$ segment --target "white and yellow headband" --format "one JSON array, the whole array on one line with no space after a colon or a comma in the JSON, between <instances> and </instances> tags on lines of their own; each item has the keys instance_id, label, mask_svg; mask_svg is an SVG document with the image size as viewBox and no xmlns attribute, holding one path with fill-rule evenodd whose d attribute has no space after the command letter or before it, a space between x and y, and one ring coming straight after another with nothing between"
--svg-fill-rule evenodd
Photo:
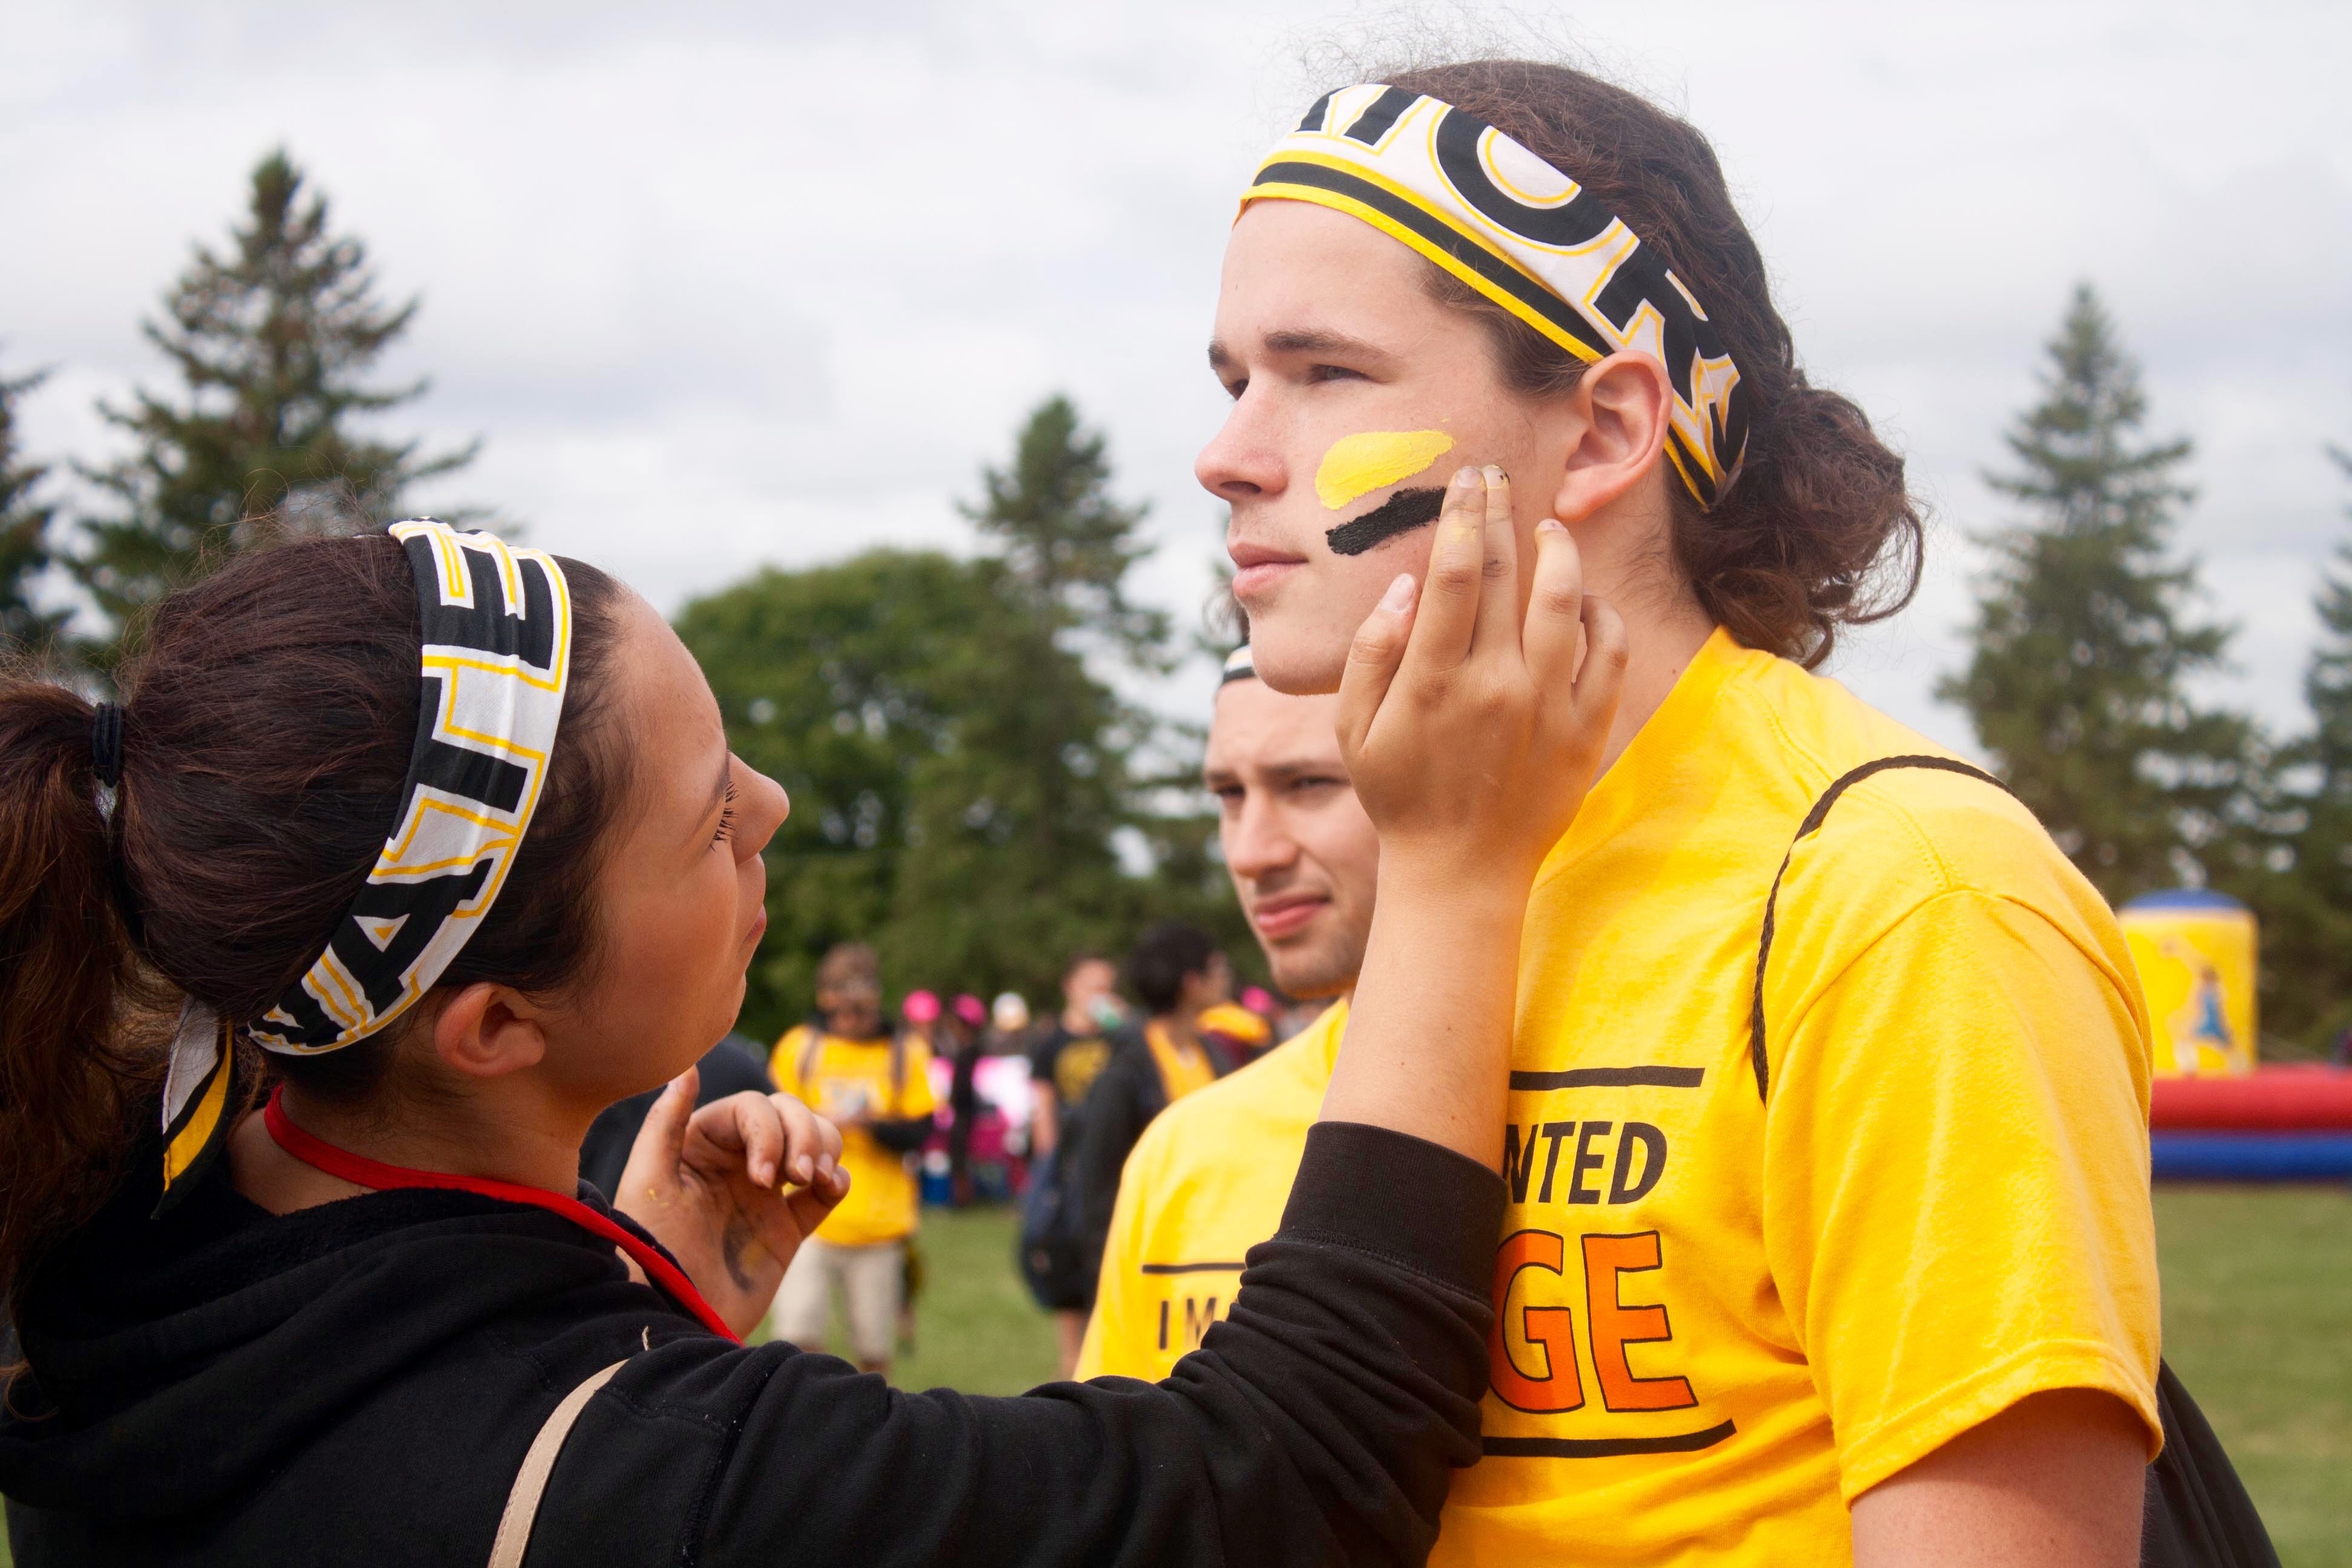
<instances>
[{"instance_id":1,"label":"white and yellow headband","mask_svg":"<svg viewBox=\"0 0 2352 1568\"><path fill-rule=\"evenodd\" d=\"M1240 203L1282 198L1313 203L1359 218L1417 251L1588 364L1621 349L1647 352L1664 364L1675 394L1665 453L1699 504L1711 507L1735 480L1744 453L1750 415L1740 375L1705 310L1658 255L1572 178L1494 128L1438 100L1375 82L1325 94L1265 159Z\"/></svg>"},{"instance_id":2,"label":"white and yellow headband","mask_svg":"<svg viewBox=\"0 0 2352 1568\"><path fill-rule=\"evenodd\" d=\"M374 1034L399 1018L438 982L498 899L541 796L559 726L571 662L572 620L568 584L560 563L547 553L427 519L392 523L416 581L422 692L418 727L391 830L363 885L310 969L260 1018L243 1025L246 1037L276 1054L312 1055L337 1050ZM190 1000L173 1043L163 1102L166 1188L208 1156L221 1134L233 1058L231 1030L209 1007Z\"/></svg>"}]
</instances>

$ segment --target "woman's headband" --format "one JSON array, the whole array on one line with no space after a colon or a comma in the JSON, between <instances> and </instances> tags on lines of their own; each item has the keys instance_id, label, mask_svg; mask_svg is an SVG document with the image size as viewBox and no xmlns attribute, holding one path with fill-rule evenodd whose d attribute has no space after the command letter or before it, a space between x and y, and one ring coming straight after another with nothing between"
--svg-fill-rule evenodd
<instances>
[{"instance_id":1,"label":"woman's headband","mask_svg":"<svg viewBox=\"0 0 2352 1568\"><path fill-rule=\"evenodd\" d=\"M558 731L571 661L572 618L567 580L554 557L431 519L393 523L417 584L422 693L415 743L390 832L362 887L310 968L244 1034L268 1050L294 1056L327 1053L357 1042L390 1026L436 984L494 905L537 807ZM218 1134L230 1063L229 1032L202 1004L189 1003L173 1045L164 1101L167 1184L192 1167Z\"/></svg>"},{"instance_id":2,"label":"woman's headband","mask_svg":"<svg viewBox=\"0 0 2352 1568\"><path fill-rule=\"evenodd\" d=\"M1573 179L1492 127L1441 100L1382 84L1365 84L1327 93L1266 157L1240 202L1278 198L1308 202L1355 216L1412 248L1588 364L1622 348L1650 353L1665 366L1675 394L1665 454L1701 506L1712 506L1735 480L1745 450L1750 405L1738 370L1706 312L1661 257Z\"/></svg>"}]
</instances>

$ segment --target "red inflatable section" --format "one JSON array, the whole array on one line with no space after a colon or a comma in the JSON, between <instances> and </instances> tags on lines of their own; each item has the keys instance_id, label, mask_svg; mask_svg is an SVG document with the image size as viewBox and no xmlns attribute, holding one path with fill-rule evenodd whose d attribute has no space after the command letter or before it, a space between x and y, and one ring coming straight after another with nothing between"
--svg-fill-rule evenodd
<instances>
[{"instance_id":1,"label":"red inflatable section","mask_svg":"<svg viewBox=\"0 0 2352 1568\"><path fill-rule=\"evenodd\" d=\"M2319 1066L2272 1066L2246 1077L2158 1078L2152 1084L2151 1126L2156 1131L2352 1131L2352 1071Z\"/></svg>"}]
</instances>

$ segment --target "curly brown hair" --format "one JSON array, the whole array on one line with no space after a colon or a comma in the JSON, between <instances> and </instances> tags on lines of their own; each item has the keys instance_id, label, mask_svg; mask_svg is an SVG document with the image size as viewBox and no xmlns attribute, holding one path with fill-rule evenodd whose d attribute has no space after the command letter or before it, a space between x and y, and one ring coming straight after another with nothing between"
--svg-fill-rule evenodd
<instances>
[{"instance_id":1,"label":"curly brown hair","mask_svg":"<svg viewBox=\"0 0 2352 1568\"><path fill-rule=\"evenodd\" d=\"M1738 479L1711 510L1703 510L1680 484L1671 485L1675 564L1707 613L1741 642L1815 668L1831 654L1841 628L1884 619L1906 606L1917 589L1925 552L1923 513L1906 486L1904 458L1877 437L1862 410L1843 395L1811 384L1797 362L1790 331L1773 303L1764 261L1733 203L1713 149L1698 130L1634 93L1569 67L1517 59L1480 59L1385 73L1387 84L1437 99L1494 126L1591 191L1647 245L1655 247L1704 307L1737 363L1755 411ZM1433 264L1427 272L1433 296L1478 317L1489 331L1505 383L1531 396L1573 389L1586 368L1580 361Z\"/></svg>"}]
</instances>

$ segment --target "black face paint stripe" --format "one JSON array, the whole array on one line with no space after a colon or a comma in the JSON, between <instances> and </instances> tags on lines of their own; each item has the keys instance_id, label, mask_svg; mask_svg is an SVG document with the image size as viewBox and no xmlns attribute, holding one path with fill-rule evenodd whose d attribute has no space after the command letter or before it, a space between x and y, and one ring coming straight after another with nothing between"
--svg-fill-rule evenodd
<instances>
[{"instance_id":1,"label":"black face paint stripe","mask_svg":"<svg viewBox=\"0 0 2352 1568\"><path fill-rule=\"evenodd\" d=\"M1444 488L1401 489L1377 508L1327 531L1327 542L1333 552L1343 555L1360 554L1395 536L1433 522L1441 513L1444 494Z\"/></svg>"}]
</instances>

